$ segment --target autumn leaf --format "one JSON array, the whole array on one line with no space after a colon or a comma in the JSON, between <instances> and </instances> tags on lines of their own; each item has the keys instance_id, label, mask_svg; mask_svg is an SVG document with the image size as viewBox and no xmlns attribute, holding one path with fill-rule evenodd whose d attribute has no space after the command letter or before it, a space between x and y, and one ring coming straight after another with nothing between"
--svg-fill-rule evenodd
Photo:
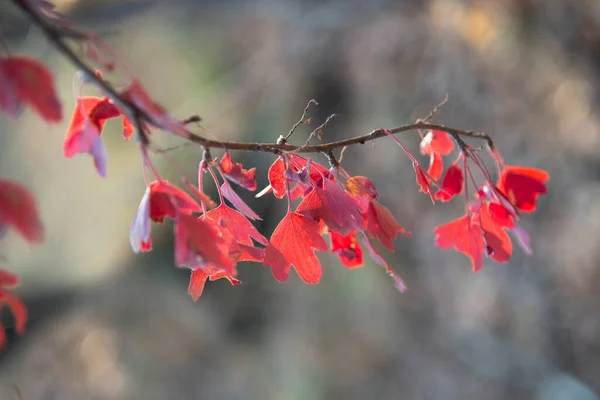
<instances>
[{"instance_id":1,"label":"autumn leaf","mask_svg":"<svg viewBox=\"0 0 600 400\"><path fill-rule=\"evenodd\" d=\"M323 274L320 263L313 250L326 251L328 247L325 241L319 232L319 224L302 214L288 212L272 234L270 242L265 252L264 265L272 268L272 273L276 280L281 281L286 280L290 272L290 265L293 265L300 278L307 283L317 284Z\"/></svg>"},{"instance_id":2,"label":"autumn leaf","mask_svg":"<svg viewBox=\"0 0 600 400\"><path fill-rule=\"evenodd\" d=\"M438 181L441 177L443 173L443 161L440 153L433 152L430 156L430 164L428 168L427 173L434 181Z\"/></svg>"},{"instance_id":3,"label":"autumn leaf","mask_svg":"<svg viewBox=\"0 0 600 400\"><path fill-rule=\"evenodd\" d=\"M130 244L134 252L147 251L151 251L150 224L151 220L157 223L163 223L166 216L175 219L178 212L189 214L193 212L201 212L202 210L194 200L186 193L177 187L171 184L167 181L154 181L149 184L140 203L136 214L130 226Z\"/></svg>"},{"instance_id":4,"label":"autumn leaf","mask_svg":"<svg viewBox=\"0 0 600 400\"><path fill-rule=\"evenodd\" d=\"M166 215L174 220L178 211L186 213L199 212L203 211L196 201L189 195L178 187L171 184L165 180L160 181L153 181L148 186L148 194L150 197L150 218L155 222L162 223Z\"/></svg>"},{"instance_id":5,"label":"autumn leaf","mask_svg":"<svg viewBox=\"0 0 600 400\"><path fill-rule=\"evenodd\" d=\"M536 204L538 196L548 193L548 189L545 183L550 178L547 172L543 170L529 167L513 166L508 166L503 171L498 181L497 187L510 201L518 210L527 213L531 213L536 210L537 204Z\"/></svg>"},{"instance_id":6,"label":"autumn leaf","mask_svg":"<svg viewBox=\"0 0 600 400\"><path fill-rule=\"evenodd\" d=\"M256 228L248 220L244 215L223 203L216 208L206 213L206 218L212 219L225 229L226 229L232 234L235 241L242 244L249 245L253 245L252 239L266 246L269 242L264 236L260 234Z\"/></svg>"},{"instance_id":7,"label":"autumn leaf","mask_svg":"<svg viewBox=\"0 0 600 400\"><path fill-rule=\"evenodd\" d=\"M223 272L208 272L204 269L197 269L191 271L190 281L188 288L188 293L192 298L193 301L196 302L203 292L207 278L213 281L219 279L224 278L228 279L232 285L236 285L242 283L238 279Z\"/></svg>"},{"instance_id":8,"label":"autumn leaf","mask_svg":"<svg viewBox=\"0 0 600 400\"><path fill-rule=\"evenodd\" d=\"M316 185L297 207L296 212L307 216L316 221L323 220L329 229L342 235L347 235L352 231L362 231L365 229L364 222L359 204L350 196L344 191L340 185L325 178L323 189Z\"/></svg>"},{"instance_id":9,"label":"autumn leaf","mask_svg":"<svg viewBox=\"0 0 600 400\"><path fill-rule=\"evenodd\" d=\"M373 237L377 238L384 247L390 251L394 251L394 247L393 242L396 238L398 233L410 236L410 232L405 231L403 227L399 225L389 210L375 199L370 201L369 207L365 215L366 225L366 229Z\"/></svg>"},{"instance_id":10,"label":"autumn leaf","mask_svg":"<svg viewBox=\"0 0 600 400\"><path fill-rule=\"evenodd\" d=\"M23 186L19 183L8 179L2 179L0 182L0 226L12 227L29 242L38 243L44 239L44 230L39 215L36 203L32 194Z\"/></svg>"},{"instance_id":11,"label":"autumn leaf","mask_svg":"<svg viewBox=\"0 0 600 400\"><path fill-rule=\"evenodd\" d=\"M490 214L489 203L483 203L479 211L481 227L483 232L486 246L486 252L489 257L500 263L504 263L509 261L513 250L510 238L502 226L495 221Z\"/></svg>"},{"instance_id":12,"label":"autumn leaf","mask_svg":"<svg viewBox=\"0 0 600 400\"><path fill-rule=\"evenodd\" d=\"M476 272L482 268L484 247L483 234L480 224L475 221L479 215L471 215L467 214L462 217L439 226L434 230L436 245L443 249L451 249L453 248L469 257L471 261L473 271Z\"/></svg>"},{"instance_id":13,"label":"autumn leaf","mask_svg":"<svg viewBox=\"0 0 600 400\"><path fill-rule=\"evenodd\" d=\"M223 175L233 182L251 191L256 191L256 180L255 176L256 168L252 168L248 170L244 169L241 163L234 163L231 159L230 154L226 151L220 162L220 168Z\"/></svg>"},{"instance_id":14,"label":"autumn leaf","mask_svg":"<svg viewBox=\"0 0 600 400\"><path fill-rule=\"evenodd\" d=\"M226 242L221 233L219 228L213 220L198 218L192 215L183 213L177 215L175 226L175 259L178 266L194 269L202 268L211 265L219 271L225 272L231 275L235 274L235 262L229 256Z\"/></svg>"},{"instance_id":15,"label":"autumn leaf","mask_svg":"<svg viewBox=\"0 0 600 400\"><path fill-rule=\"evenodd\" d=\"M268 179L273 192L274 196L281 199L285 196L286 190L286 180L284 174L286 166L282 158L278 157L276 161L272 164L268 171Z\"/></svg>"},{"instance_id":16,"label":"autumn leaf","mask_svg":"<svg viewBox=\"0 0 600 400\"><path fill-rule=\"evenodd\" d=\"M261 220L260 216L253 211L233 189L229 183L225 179L220 188L222 195L239 211L247 217L254 220Z\"/></svg>"},{"instance_id":17,"label":"autumn leaf","mask_svg":"<svg viewBox=\"0 0 600 400\"><path fill-rule=\"evenodd\" d=\"M446 173L442 182L442 188L436 193L435 198L443 202L447 202L457 195L461 194L463 190L464 184L464 174L461 168L458 165L454 164L447 169Z\"/></svg>"},{"instance_id":18,"label":"autumn leaf","mask_svg":"<svg viewBox=\"0 0 600 400\"><path fill-rule=\"evenodd\" d=\"M365 198L369 200L379 198L379 193L377 189L370 179L366 177L362 176L355 176L348 179L345 184L345 188L347 192L354 196L359 196Z\"/></svg>"},{"instance_id":19,"label":"autumn leaf","mask_svg":"<svg viewBox=\"0 0 600 400\"><path fill-rule=\"evenodd\" d=\"M356 232L351 232L347 235L341 235L335 232L329 231L332 243L332 252L336 254L344 265L348 268L354 268L363 266L363 256L362 249L356 238Z\"/></svg>"},{"instance_id":20,"label":"autumn leaf","mask_svg":"<svg viewBox=\"0 0 600 400\"><path fill-rule=\"evenodd\" d=\"M430 130L425 136L422 140L420 144L420 148L421 154L426 155L430 155L435 152L441 156L445 156L450 154L454 149L455 145L454 141L448 133L442 131L434 130Z\"/></svg>"},{"instance_id":21,"label":"autumn leaf","mask_svg":"<svg viewBox=\"0 0 600 400\"><path fill-rule=\"evenodd\" d=\"M0 92L13 92L15 96L18 100L31 106L42 118L48 122L55 123L61 121L62 117L62 107L60 101L57 96L53 77L49 70L41 63L28 57L18 55L14 55L0 60L0 67L3 72L3 77L0 81ZM5 94L1 96L0 107L10 115L15 116L15 102L13 96Z\"/></svg>"}]
</instances>

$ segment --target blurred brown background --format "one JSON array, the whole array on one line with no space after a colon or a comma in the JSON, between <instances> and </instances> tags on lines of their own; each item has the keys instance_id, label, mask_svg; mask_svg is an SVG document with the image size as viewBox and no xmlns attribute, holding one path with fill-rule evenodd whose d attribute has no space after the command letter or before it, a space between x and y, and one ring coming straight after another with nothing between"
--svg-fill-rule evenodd
<instances>
[{"instance_id":1,"label":"blurred brown background","mask_svg":"<svg viewBox=\"0 0 600 400\"><path fill-rule=\"evenodd\" d=\"M551 173L550 195L541 199L539 211L523 221L533 238L534 257L528 258L517 249L510 264L486 263L482 272L474 275L465 256L434 247L432 228L461 215L462 201L433 206L417 188L411 166L399 148L384 140L347 150L345 164L351 173L367 175L378 185L383 201L414 237L397 239L397 252L385 254L410 288L401 296L381 269L371 264L349 272L332 255L321 255L325 274L319 286L304 285L294 273L286 283L276 283L268 269L256 264L240 265L241 286L232 287L225 281L209 283L197 304L186 295L188 271L174 268L171 225L153 227L155 251L134 257L128 246L128 228L144 190L137 148L119 137L119 122L109 123L104 134L109 150L108 180L99 179L88 156L62 159L62 140L74 102L72 80L75 72L6 0L0 7L0 27L11 49L41 59L53 68L65 109L65 123L48 127L28 110L16 122L0 116L0 175L23 180L36 194L48 234L42 246L30 247L12 233L0 243L0 251L9 258L8 267L22 275L20 292L32 313L26 336L11 339L0 355L0 398L15 399L14 385L19 385L25 400L47 399L597 399L600 392L600 277L598 236L600 229L600 4L597 0L393 1L377 0L129 1L56 1L61 11L90 30L110 33L109 39L153 95L178 118L200 113L204 126L222 140L273 141L292 126L311 97L321 104L311 112L316 123L332 113L341 114L324 132L327 141L411 122L426 115L447 93L450 98L435 120L456 127L492 133L507 163L542 167ZM258 227L268 236L285 212L285 202L241 193L265 220ZM264 187L272 155L235 153L234 158L257 168L259 187ZM189 148L173 153L194 181L201 149ZM410 132L400 139L417 151L418 135ZM177 179L170 165L159 160L164 177ZM297 142L304 143L309 128L295 134ZM163 144L176 142L157 134Z\"/></svg>"}]
</instances>

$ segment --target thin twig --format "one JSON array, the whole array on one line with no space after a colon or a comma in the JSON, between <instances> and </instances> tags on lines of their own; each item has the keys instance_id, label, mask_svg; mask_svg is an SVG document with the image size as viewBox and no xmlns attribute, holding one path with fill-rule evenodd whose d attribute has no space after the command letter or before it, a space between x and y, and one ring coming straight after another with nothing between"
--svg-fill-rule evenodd
<instances>
[{"instance_id":1,"label":"thin twig","mask_svg":"<svg viewBox=\"0 0 600 400\"><path fill-rule=\"evenodd\" d=\"M446 94L443 100L434 107L431 111L426 117L422 119L418 119L417 122L427 122L431 120L440 109L448 100L449 98L448 94Z\"/></svg>"},{"instance_id":2,"label":"thin twig","mask_svg":"<svg viewBox=\"0 0 600 400\"><path fill-rule=\"evenodd\" d=\"M288 140L299 126L302 125L307 124L311 122L311 118L306 118L309 109L311 105L318 105L317 101L313 99L310 99L303 111L302 115L298 122L293 125L291 129L285 137L280 137L277 143L283 144L287 143Z\"/></svg>"},{"instance_id":3,"label":"thin twig","mask_svg":"<svg viewBox=\"0 0 600 400\"><path fill-rule=\"evenodd\" d=\"M312 138L316 135L317 135L320 141L322 138L323 130L328 124L336 115L337 114L332 114L326 119L324 123L323 123L311 132L305 143L304 147L308 146Z\"/></svg>"}]
</instances>

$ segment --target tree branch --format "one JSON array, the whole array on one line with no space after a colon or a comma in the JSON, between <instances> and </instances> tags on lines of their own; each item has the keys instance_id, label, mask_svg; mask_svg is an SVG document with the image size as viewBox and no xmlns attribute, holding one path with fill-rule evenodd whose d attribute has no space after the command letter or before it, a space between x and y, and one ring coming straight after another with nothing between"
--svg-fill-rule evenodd
<instances>
[{"instance_id":1,"label":"tree branch","mask_svg":"<svg viewBox=\"0 0 600 400\"><path fill-rule=\"evenodd\" d=\"M486 133L448 127L443 125L433 124L421 120L415 123L404 125L389 129L377 129L367 134L343 140L316 145L304 146L287 144L286 139L292 134L293 130L284 138L277 143L257 143L226 141L221 141L207 138L187 130L185 136L179 135L191 142L200 145L206 150L213 148L244 151L266 152L276 154L284 152L317 153L331 154L333 150L349 146L361 144L381 138L389 134L395 134L418 129L439 130L449 133L458 143L463 150L466 145L460 137L468 137L486 140L490 148L495 148L492 138ZM31 0L11 0L13 4L25 13L34 25L38 27L54 47L73 65L85 74L87 79L97 86L121 108L133 122L139 125L139 121L143 121L160 128L169 131L151 116L121 95L111 84L101 79L70 47L66 40L99 40L97 36L84 33L75 34L76 30L55 25L39 12ZM142 129L138 129L138 139L144 146L150 142L148 136ZM305 113L303 117L298 125L304 120Z\"/></svg>"}]
</instances>

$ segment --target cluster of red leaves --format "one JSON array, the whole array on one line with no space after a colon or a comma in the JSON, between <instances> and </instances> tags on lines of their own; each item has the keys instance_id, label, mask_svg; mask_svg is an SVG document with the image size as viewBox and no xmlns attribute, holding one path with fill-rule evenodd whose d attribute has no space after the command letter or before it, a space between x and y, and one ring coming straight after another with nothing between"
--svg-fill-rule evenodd
<instances>
[{"instance_id":1,"label":"cluster of red leaves","mask_svg":"<svg viewBox=\"0 0 600 400\"><path fill-rule=\"evenodd\" d=\"M399 232L409 235L395 220L387 208L379 203L377 188L365 177L346 177L345 185L337 179L341 173L336 169L328 169L312 160L291 154L283 155L276 160L269 170L270 191L278 198L288 197L288 211L268 241L249 221L259 219L258 215L238 196L228 181L233 182L248 190L256 190L255 169L245 170L241 164L233 162L227 152L217 166L206 162L200 162L198 187L189 188L199 201L180 189L163 180L154 181L148 185L130 229L130 241L134 252L151 250L150 222L163 223L166 217L175 221L175 258L177 266L192 269L188 293L196 300L201 294L207 279L228 278L232 284L238 284L236 264L241 261L259 262L270 268L277 281L286 281L292 266L303 281L314 284L318 283L322 275L321 265L313 251L326 251L330 248L323 236L329 233L332 243L332 250L348 268L363 266L363 250L357 239L358 235L375 261L382 266L395 278L398 289L405 290L403 282L372 245L371 238L377 238L383 246L393 251L393 241ZM220 200L219 205L211 209L211 205L203 191L202 176L208 170L218 189ZM291 208L292 199L302 199L294 212ZM223 184L217 179L215 169L221 174Z\"/></svg>"}]
</instances>

